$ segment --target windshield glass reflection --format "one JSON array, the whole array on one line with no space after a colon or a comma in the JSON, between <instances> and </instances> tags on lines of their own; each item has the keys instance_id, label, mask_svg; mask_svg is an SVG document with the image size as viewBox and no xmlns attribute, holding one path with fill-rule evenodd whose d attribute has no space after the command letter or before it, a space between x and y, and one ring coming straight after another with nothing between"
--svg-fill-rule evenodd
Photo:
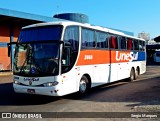
<instances>
[{"instance_id":1,"label":"windshield glass reflection","mask_svg":"<svg viewBox=\"0 0 160 121\"><path fill-rule=\"evenodd\" d=\"M59 44L55 43L35 43L33 44L21 44L17 45L16 50L14 66L14 72L15 74L24 75L36 76L39 75L47 75L45 76L52 75L57 75L58 73L58 68L59 50Z\"/></svg>"}]
</instances>

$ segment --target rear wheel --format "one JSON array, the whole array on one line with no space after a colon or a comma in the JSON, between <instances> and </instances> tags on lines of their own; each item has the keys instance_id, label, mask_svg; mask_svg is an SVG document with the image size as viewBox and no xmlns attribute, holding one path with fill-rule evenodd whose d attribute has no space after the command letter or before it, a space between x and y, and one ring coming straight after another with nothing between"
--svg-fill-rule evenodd
<instances>
[{"instance_id":1,"label":"rear wheel","mask_svg":"<svg viewBox=\"0 0 160 121\"><path fill-rule=\"evenodd\" d=\"M133 81L135 77L135 72L133 68L132 68L130 72L130 74L129 81Z\"/></svg>"},{"instance_id":2,"label":"rear wheel","mask_svg":"<svg viewBox=\"0 0 160 121\"><path fill-rule=\"evenodd\" d=\"M138 77L139 73L139 69L137 68L135 72L134 79L136 80Z\"/></svg>"},{"instance_id":3,"label":"rear wheel","mask_svg":"<svg viewBox=\"0 0 160 121\"><path fill-rule=\"evenodd\" d=\"M82 76L81 80L80 81L79 88L79 92L80 94L84 94L88 91L89 87L89 82L87 77L86 76Z\"/></svg>"}]
</instances>

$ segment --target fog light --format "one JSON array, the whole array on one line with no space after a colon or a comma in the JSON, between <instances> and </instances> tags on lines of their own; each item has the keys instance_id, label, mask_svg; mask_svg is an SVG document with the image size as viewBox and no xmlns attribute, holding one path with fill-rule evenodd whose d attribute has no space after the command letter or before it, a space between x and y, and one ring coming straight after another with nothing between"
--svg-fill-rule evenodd
<instances>
[{"instance_id":1,"label":"fog light","mask_svg":"<svg viewBox=\"0 0 160 121\"><path fill-rule=\"evenodd\" d=\"M19 84L21 83L15 80L12 82L15 84Z\"/></svg>"},{"instance_id":2,"label":"fog light","mask_svg":"<svg viewBox=\"0 0 160 121\"><path fill-rule=\"evenodd\" d=\"M55 86L58 85L58 82L56 81L52 82L50 82L43 84L45 87Z\"/></svg>"}]
</instances>

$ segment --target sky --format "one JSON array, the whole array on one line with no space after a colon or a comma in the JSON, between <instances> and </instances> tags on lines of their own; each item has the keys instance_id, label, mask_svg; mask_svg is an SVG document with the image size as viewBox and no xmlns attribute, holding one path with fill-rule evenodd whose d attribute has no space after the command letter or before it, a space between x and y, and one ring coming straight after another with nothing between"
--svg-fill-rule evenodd
<instances>
[{"instance_id":1,"label":"sky","mask_svg":"<svg viewBox=\"0 0 160 121\"><path fill-rule=\"evenodd\" d=\"M2 8L19 11L29 13L46 16L51 17L56 14L61 13L81 13L86 14L89 18L89 23L95 25L101 26L118 29L127 31L134 32L134 34L137 38L139 32L140 33L143 32L150 33L150 37L151 39L160 35L160 10L159 8L160 4L160 0L1 0L0 3L0 8Z\"/></svg>"}]
</instances>

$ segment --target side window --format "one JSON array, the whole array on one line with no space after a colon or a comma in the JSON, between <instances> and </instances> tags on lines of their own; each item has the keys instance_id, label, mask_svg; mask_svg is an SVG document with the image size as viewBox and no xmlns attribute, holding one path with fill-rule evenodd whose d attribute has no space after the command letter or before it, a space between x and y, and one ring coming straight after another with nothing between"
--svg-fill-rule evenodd
<instances>
[{"instance_id":1,"label":"side window","mask_svg":"<svg viewBox=\"0 0 160 121\"><path fill-rule=\"evenodd\" d=\"M79 27L75 26L69 26L71 27L67 27L65 31L64 38L64 42L67 42L71 44L72 50L73 51L78 51L79 43Z\"/></svg>"},{"instance_id":2,"label":"side window","mask_svg":"<svg viewBox=\"0 0 160 121\"><path fill-rule=\"evenodd\" d=\"M110 48L113 49L118 49L118 41L117 36L113 35L110 35L109 41L110 43Z\"/></svg>"},{"instance_id":3,"label":"side window","mask_svg":"<svg viewBox=\"0 0 160 121\"><path fill-rule=\"evenodd\" d=\"M131 38L127 38L127 50L133 50L133 40Z\"/></svg>"},{"instance_id":4,"label":"side window","mask_svg":"<svg viewBox=\"0 0 160 121\"><path fill-rule=\"evenodd\" d=\"M125 50L126 50L126 38L124 37L119 36L119 48Z\"/></svg>"},{"instance_id":5,"label":"side window","mask_svg":"<svg viewBox=\"0 0 160 121\"><path fill-rule=\"evenodd\" d=\"M134 40L134 50L139 50L139 41L138 40Z\"/></svg>"},{"instance_id":6,"label":"side window","mask_svg":"<svg viewBox=\"0 0 160 121\"><path fill-rule=\"evenodd\" d=\"M97 30L96 34L97 46L97 48L108 48L108 38L107 33L102 32L98 32Z\"/></svg>"},{"instance_id":7,"label":"side window","mask_svg":"<svg viewBox=\"0 0 160 121\"><path fill-rule=\"evenodd\" d=\"M75 63L77 58L79 45L79 27L77 26L68 26L65 31L64 36L64 43L65 43L63 48L62 57L62 73L68 72L73 66Z\"/></svg>"},{"instance_id":8,"label":"side window","mask_svg":"<svg viewBox=\"0 0 160 121\"><path fill-rule=\"evenodd\" d=\"M95 47L95 33L94 35L95 31L94 30L86 29L87 28L82 28L82 48Z\"/></svg>"},{"instance_id":9,"label":"side window","mask_svg":"<svg viewBox=\"0 0 160 121\"><path fill-rule=\"evenodd\" d=\"M145 51L145 42L140 40L139 41L139 50L141 51Z\"/></svg>"}]
</instances>

